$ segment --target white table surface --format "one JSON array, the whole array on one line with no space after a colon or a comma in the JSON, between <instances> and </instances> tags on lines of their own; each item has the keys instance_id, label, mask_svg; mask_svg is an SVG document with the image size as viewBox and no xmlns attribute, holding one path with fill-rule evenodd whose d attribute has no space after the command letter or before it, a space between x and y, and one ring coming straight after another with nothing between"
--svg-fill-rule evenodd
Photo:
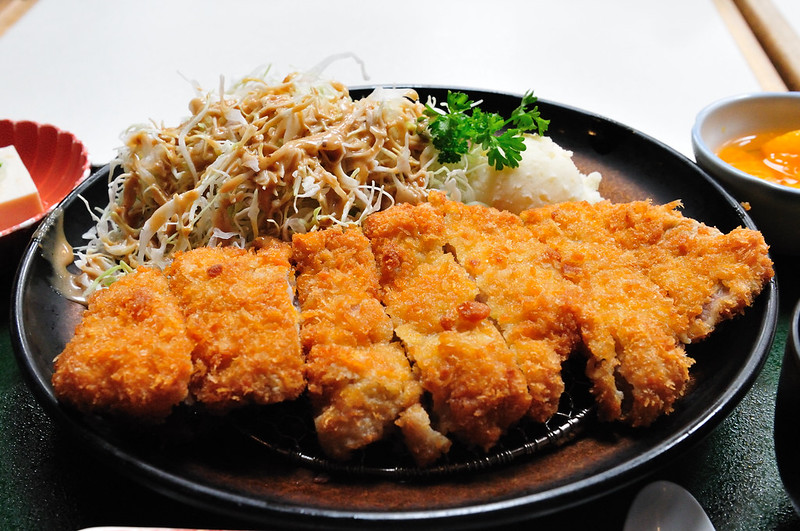
<instances>
[{"instance_id":1,"label":"white table surface","mask_svg":"<svg viewBox=\"0 0 800 531\"><path fill-rule=\"evenodd\" d=\"M87 144L92 164L102 164L113 158L121 132L132 124L152 120L175 126L188 114L187 105L194 94L191 79L208 91L218 86L220 75L231 81L267 64L276 75L310 68L333 54L352 52L364 62L369 78L365 80L356 61L343 60L330 65L325 74L348 84L435 84L521 93L532 88L538 97L578 107L632 126L691 157L690 130L698 111L718 98L761 89L712 0L516 1L475 1L444 2L409 0L401 3L304 0L290 2L185 0L163 1L40 0L0 38L0 118L25 119L51 123L76 134Z\"/></svg>"},{"instance_id":2,"label":"white table surface","mask_svg":"<svg viewBox=\"0 0 800 531\"><path fill-rule=\"evenodd\" d=\"M771 0L773 5L777 8L778 11L795 30L796 32L800 33L800 1L796 0Z\"/></svg>"}]
</instances>

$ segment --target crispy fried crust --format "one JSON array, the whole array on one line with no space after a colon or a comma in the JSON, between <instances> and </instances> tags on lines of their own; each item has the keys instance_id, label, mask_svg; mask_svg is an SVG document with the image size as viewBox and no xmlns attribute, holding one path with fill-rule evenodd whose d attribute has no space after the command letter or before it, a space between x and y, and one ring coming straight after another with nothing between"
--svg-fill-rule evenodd
<instances>
[{"instance_id":1,"label":"crispy fried crust","mask_svg":"<svg viewBox=\"0 0 800 531\"><path fill-rule=\"evenodd\" d=\"M456 263L452 255L444 252L444 215L429 204L414 206L403 204L372 215L365 221L364 232L371 240L380 272L382 299L395 326L395 332L402 341L424 388L431 394L437 430L446 433L451 432L468 443L487 449L493 445L504 431L528 411L530 399L524 377L501 335L488 318L490 308L476 300L479 290L463 268Z\"/></svg>"},{"instance_id":2,"label":"crispy fried crust","mask_svg":"<svg viewBox=\"0 0 800 531\"><path fill-rule=\"evenodd\" d=\"M432 427L430 423L430 417L421 404L417 403L400 413L395 423L402 431L405 443L418 465L422 467L432 464L449 451L452 444L450 440Z\"/></svg>"},{"instance_id":3,"label":"crispy fried crust","mask_svg":"<svg viewBox=\"0 0 800 531\"><path fill-rule=\"evenodd\" d=\"M294 257L299 274L297 280L298 297L301 307L301 338L308 352L307 361L308 390L315 412L315 425L320 443L327 454L337 459L348 459L354 450L381 439L404 410L419 403L422 390L399 343L391 342L393 335L391 322L378 299L378 275L370 243L357 227L348 230L332 229L293 236ZM426 463L439 457L430 448L417 456L417 446L408 446L418 462Z\"/></svg>"},{"instance_id":4,"label":"crispy fried crust","mask_svg":"<svg viewBox=\"0 0 800 531\"><path fill-rule=\"evenodd\" d=\"M539 242L516 215L484 206L468 206L458 202L446 201L441 193L431 193L430 202L445 215L445 238L459 262L474 280L491 312L492 319L497 323L526 378L532 400L528 415L536 421L544 422L557 411L564 384L561 376L562 364L580 341L578 325L572 303L577 294L575 286L563 278L558 253L548 246Z\"/></svg>"},{"instance_id":5,"label":"crispy fried crust","mask_svg":"<svg viewBox=\"0 0 800 531\"><path fill-rule=\"evenodd\" d=\"M688 371L693 362L685 353L682 344L707 336L716 324L739 313L773 275L767 247L759 232L738 228L728 234L683 216L676 210L680 203L658 206L643 201L622 204L573 202L522 212L521 217L540 240L555 248L560 254L565 276L582 289L577 307L583 342L588 353L587 373L593 381L601 416L608 420L625 420L633 425L648 425L661 415L671 412L675 401L683 395L689 378Z\"/></svg>"},{"instance_id":6,"label":"crispy fried crust","mask_svg":"<svg viewBox=\"0 0 800 531\"><path fill-rule=\"evenodd\" d=\"M683 345L706 337L722 321L736 316L749 306L774 274L762 235L740 227L727 234L679 214L677 202L657 207L646 201L621 204L573 202L524 212L519 216L485 207L454 204L435 192L427 204L399 205L367 217L363 230L334 228L295 237L292 245L269 238L256 242L257 251L203 248L177 255L165 274L143 268L93 296L73 339L56 359L53 387L58 398L88 412L111 412L144 419L162 419L188 396L219 413L247 403L265 404L294 399L308 386L321 446L337 460L399 428L412 455L424 467L450 450L449 433L474 446L488 450L508 428L526 414L540 422L552 416L562 392L561 362L575 351L584 352L600 417L642 427L671 412L687 387L692 361ZM294 271L290 258L298 265L297 297L303 313L294 308Z\"/></svg>"},{"instance_id":7,"label":"crispy fried crust","mask_svg":"<svg viewBox=\"0 0 800 531\"><path fill-rule=\"evenodd\" d=\"M420 401L421 388L412 374L405 354L398 343L384 343L366 347L358 347L329 344L318 344L313 347L308 356L308 389L314 410L316 431L320 443L328 456L342 460L348 459L353 451L383 438L390 431L401 412Z\"/></svg>"},{"instance_id":8,"label":"crispy fried crust","mask_svg":"<svg viewBox=\"0 0 800 531\"><path fill-rule=\"evenodd\" d=\"M197 400L213 411L222 412L248 403L267 404L296 398L305 388L304 361L300 346L298 313L293 303L293 271L289 261L291 249L287 243L266 246L257 252L233 248L202 248L177 255L166 273L172 290L178 298L185 312L187 331L195 346L192 355L194 366L190 389Z\"/></svg>"},{"instance_id":9,"label":"crispy fried crust","mask_svg":"<svg viewBox=\"0 0 800 531\"><path fill-rule=\"evenodd\" d=\"M376 258L380 279L382 301L396 326L410 322L419 333L438 333L443 331L441 320L449 315L453 315L459 305L474 302L479 293L477 286L470 280L462 267L456 263L451 255L444 253L444 216L426 204L416 206L401 204L384 211L371 215L364 223L364 233L371 241Z\"/></svg>"},{"instance_id":10,"label":"crispy fried crust","mask_svg":"<svg viewBox=\"0 0 800 531\"><path fill-rule=\"evenodd\" d=\"M665 232L662 238L654 245L636 249L634 253L642 269L647 271L648 277L654 282L674 301L676 310L685 322L686 332L678 336L685 344L701 339L709 335L719 323L742 313L754 300L774 274L773 266L768 254L768 248L760 232L741 228L737 228L726 234L687 218L681 218L681 223Z\"/></svg>"},{"instance_id":11,"label":"crispy fried crust","mask_svg":"<svg viewBox=\"0 0 800 531\"><path fill-rule=\"evenodd\" d=\"M297 292L302 314L301 337L305 348L309 349L316 344L334 344L354 346L367 346L390 341L393 335L392 324L379 300L378 274L369 240L356 228L344 231L340 227L293 236L293 256L299 275L297 279Z\"/></svg>"},{"instance_id":12,"label":"crispy fried crust","mask_svg":"<svg viewBox=\"0 0 800 531\"><path fill-rule=\"evenodd\" d=\"M96 293L90 300L81 322L64 350L55 360L55 370L52 381L55 394L59 399L87 412L113 413L145 420L159 420L165 418L173 408L187 397L189 380L192 368L191 355L192 344L186 333L182 313L175 298L169 293L166 278L157 270L140 268L137 272L127 275L107 289Z\"/></svg>"}]
</instances>

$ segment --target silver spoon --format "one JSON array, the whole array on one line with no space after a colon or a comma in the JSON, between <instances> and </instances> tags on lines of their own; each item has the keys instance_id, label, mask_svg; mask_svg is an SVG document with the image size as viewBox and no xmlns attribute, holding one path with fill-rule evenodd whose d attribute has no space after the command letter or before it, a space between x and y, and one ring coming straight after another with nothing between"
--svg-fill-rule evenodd
<instances>
[{"instance_id":1,"label":"silver spoon","mask_svg":"<svg viewBox=\"0 0 800 531\"><path fill-rule=\"evenodd\" d=\"M636 496L630 508L625 522L624 531L715 531L714 527L704 510L693 496L684 488L674 483L666 481L656 481L643 488Z\"/></svg>"}]
</instances>

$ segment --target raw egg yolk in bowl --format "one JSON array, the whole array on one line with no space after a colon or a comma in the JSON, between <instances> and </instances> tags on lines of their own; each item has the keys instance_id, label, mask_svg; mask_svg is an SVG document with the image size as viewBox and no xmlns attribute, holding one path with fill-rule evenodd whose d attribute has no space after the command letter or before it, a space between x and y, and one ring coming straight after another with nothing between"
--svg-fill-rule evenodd
<instances>
[{"instance_id":1,"label":"raw egg yolk in bowl","mask_svg":"<svg viewBox=\"0 0 800 531\"><path fill-rule=\"evenodd\" d=\"M800 129L787 132L776 132L772 131L749 135L728 141L718 150L717 155L727 163L751 175L779 184L796 188L800 188Z\"/></svg>"}]
</instances>

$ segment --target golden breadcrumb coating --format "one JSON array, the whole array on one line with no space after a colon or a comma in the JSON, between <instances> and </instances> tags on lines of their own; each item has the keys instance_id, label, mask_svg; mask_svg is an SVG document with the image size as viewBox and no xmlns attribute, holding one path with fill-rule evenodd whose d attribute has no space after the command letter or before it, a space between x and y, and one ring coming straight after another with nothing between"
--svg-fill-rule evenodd
<instances>
[{"instance_id":1,"label":"golden breadcrumb coating","mask_svg":"<svg viewBox=\"0 0 800 531\"><path fill-rule=\"evenodd\" d=\"M566 203L524 212L520 216L540 240L555 248L560 253L564 275L581 288L582 294L577 309L584 344L588 354L587 375L592 379L601 417L607 420L624 420L635 426L650 424L661 415L671 412L675 402L685 391L692 362L681 344L707 335L720 320L732 317L749 304L773 274L766 246L759 232L738 228L728 234L683 216L677 210L678 202L656 207L646 201L616 204L605 201L591 205L583 202Z\"/></svg>"},{"instance_id":2,"label":"golden breadcrumb coating","mask_svg":"<svg viewBox=\"0 0 800 531\"><path fill-rule=\"evenodd\" d=\"M308 389L314 411L314 421L319 442L326 454L336 459L345 460L350 457L351 452L383 438L394 426L394 422L402 411L420 401L421 389L412 373L402 348L398 343L385 343L364 347L356 347L331 344L318 344L313 347L308 356Z\"/></svg>"},{"instance_id":3,"label":"golden breadcrumb coating","mask_svg":"<svg viewBox=\"0 0 800 531\"><path fill-rule=\"evenodd\" d=\"M301 310L301 335L304 347L308 350L307 361L308 392L314 409L316 430L321 445L328 456L343 460L349 458L352 452L384 437L402 411L413 405L418 405L422 390L399 343L391 343L393 336L392 325L378 298L378 274L370 243L358 228L347 229L333 228L327 230L293 235L293 252L298 272L297 289ZM429 452L419 457L425 460L430 458ZM416 459L415 447L409 447Z\"/></svg>"},{"instance_id":4,"label":"golden breadcrumb coating","mask_svg":"<svg viewBox=\"0 0 800 531\"><path fill-rule=\"evenodd\" d=\"M291 249L288 243L275 243L254 252L236 248L201 248L177 254L166 272L170 286L184 309L188 334L195 344L192 355L194 366L190 389L195 399L214 411L221 412L250 403L267 404L296 398L305 390L304 362L299 339L299 315L294 305L293 270L289 260Z\"/></svg>"},{"instance_id":5,"label":"golden breadcrumb coating","mask_svg":"<svg viewBox=\"0 0 800 531\"><path fill-rule=\"evenodd\" d=\"M160 420L169 415L173 408L187 397L192 366L191 361L192 343L187 336L182 313L176 299L169 292L166 280L158 270L142 268L111 285L108 289L96 292L91 298L73 337L56 359L52 384L57 398L87 412L110 413L147 420Z\"/></svg>"},{"instance_id":6,"label":"golden breadcrumb coating","mask_svg":"<svg viewBox=\"0 0 800 531\"><path fill-rule=\"evenodd\" d=\"M516 214L453 202L434 192L427 203L397 205L367 217L362 229L335 227L293 237L292 244L265 237L256 241L253 249L202 248L178 254L164 273L143 267L93 295L74 336L54 362L53 388L58 399L88 413L110 413L151 421L163 420L178 403L191 399L218 414L246 404L267 404L298 398L307 388L320 445L330 458L348 460L354 451L399 431L418 466L428 466L450 451L449 433L471 446L489 450L509 427L526 415L542 423L555 414L564 388L561 365L570 355L583 354L600 418L644 427L672 410L687 388L692 363L683 345L706 338L720 322L744 312L775 273L762 234L742 227L726 233L680 214L679 204L569 202Z\"/></svg>"},{"instance_id":7,"label":"golden breadcrumb coating","mask_svg":"<svg viewBox=\"0 0 800 531\"><path fill-rule=\"evenodd\" d=\"M494 445L505 430L524 415L531 403L526 381L505 341L489 319L489 308L477 300L478 288L450 253L444 253L444 215L427 203L416 206L402 204L372 215L365 220L364 232L372 243L380 273L382 299L395 326L395 333L403 342L424 389L431 394L436 429L444 433L451 432L468 443L487 449Z\"/></svg>"},{"instance_id":8,"label":"golden breadcrumb coating","mask_svg":"<svg viewBox=\"0 0 800 531\"><path fill-rule=\"evenodd\" d=\"M438 460L440 456L447 453L450 449L452 441L431 427L429 415L422 405L417 403L400 413L395 423L402 431L405 444L414 457L417 464L421 467L428 466Z\"/></svg>"},{"instance_id":9,"label":"golden breadcrumb coating","mask_svg":"<svg viewBox=\"0 0 800 531\"><path fill-rule=\"evenodd\" d=\"M524 378L516 364L513 356L492 324L485 319L472 328L420 335L410 324L400 325L396 330L414 361L423 386L432 396L432 413L437 420L436 429L444 434L453 433L465 442L487 450L493 446L508 427L519 420L529 408L530 400Z\"/></svg>"},{"instance_id":10,"label":"golden breadcrumb coating","mask_svg":"<svg viewBox=\"0 0 800 531\"><path fill-rule=\"evenodd\" d=\"M648 200L619 204L600 202L585 210L580 203L563 204L557 208L559 224L573 239L606 244L616 248L624 262L639 269L661 288L665 295L671 298L681 319L685 320L684 324L672 323L673 329L684 343L707 336L719 322L737 315L753 301L774 274L767 246L760 232L739 227L727 234L679 213L680 202L676 201L663 205L653 205ZM547 215L552 208L523 214L529 218Z\"/></svg>"},{"instance_id":11,"label":"golden breadcrumb coating","mask_svg":"<svg viewBox=\"0 0 800 531\"><path fill-rule=\"evenodd\" d=\"M302 321L301 335L304 347L309 348L315 344L335 344L355 346L365 346L390 341L393 335L392 324L379 300L378 273L369 241L357 227L344 231L339 227L329 229L292 236L293 257L298 272L297 289Z\"/></svg>"},{"instance_id":12,"label":"golden breadcrumb coating","mask_svg":"<svg viewBox=\"0 0 800 531\"><path fill-rule=\"evenodd\" d=\"M445 240L452 248L458 261L475 281L491 311L490 315L499 327L525 376L532 401L528 416L542 423L556 413L564 386L561 374L562 364L580 341L580 336L572 302L577 297L577 288L563 278L558 253L548 246L539 242L516 215L493 208L445 200L443 193L432 193L429 199L445 216Z\"/></svg>"},{"instance_id":13,"label":"golden breadcrumb coating","mask_svg":"<svg viewBox=\"0 0 800 531\"><path fill-rule=\"evenodd\" d=\"M774 274L773 265L768 254L768 247L760 232L739 227L726 234L714 228L682 216L674 209L679 205L674 204L647 208L651 216L661 214L661 218L677 218L677 222L665 230L661 238L653 244L630 249L640 267L674 301L677 311L686 322L686 332L678 338L685 343L704 338L712 332L716 325L743 312L754 300ZM643 224L642 216L631 215L629 223L639 225ZM634 203L633 214L638 214L642 211L641 203Z\"/></svg>"}]
</instances>

